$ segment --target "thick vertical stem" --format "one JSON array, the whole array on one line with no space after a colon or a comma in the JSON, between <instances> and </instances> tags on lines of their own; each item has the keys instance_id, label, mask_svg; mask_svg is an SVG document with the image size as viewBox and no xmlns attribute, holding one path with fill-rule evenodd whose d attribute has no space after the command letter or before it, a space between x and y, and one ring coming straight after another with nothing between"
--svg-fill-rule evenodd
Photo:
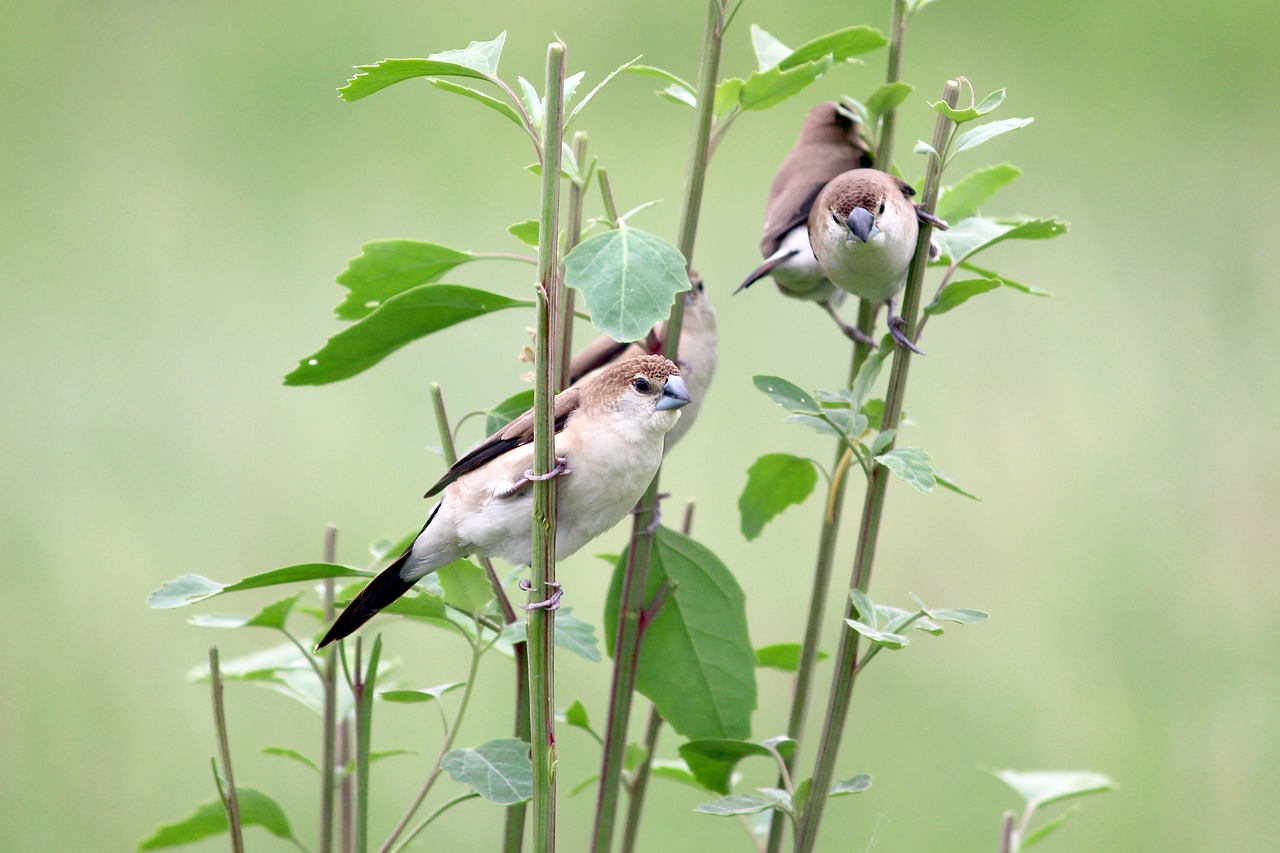
<instances>
[{"instance_id":1,"label":"thick vertical stem","mask_svg":"<svg viewBox=\"0 0 1280 853\"><path fill-rule=\"evenodd\" d=\"M894 83L900 81L902 57L907 19L906 10L906 0L893 0L891 27L886 83ZM875 168L885 172L892 173L893 148L896 126L896 110L891 110L882 117L875 162Z\"/></svg>"},{"instance_id":2,"label":"thick vertical stem","mask_svg":"<svg viewBox=\"0 0 1280 853\"><path fill-rule=\"evenodd\" d=\"M563 116L564 44L554 43L548 46L545 91L547 107L543 146L543 165L539 249L539 283L537 287L537 344L535 348L534 470L543 476L555 468L553 402L557 365L555 325L558 310L555 301L559 291L558 237ZM528 628L531 705L530 712L534 782L533 803L533 840L536 853L550 853L555 850L556 802L554 708L554 611L548 608L531 609ZM535 481L532 527L533 547L533 595L551 596L555 579L556 503L557 483L554 478Z\"/></svg>"},{"instance_id":3,"label":"thick vertical stem","mask_svg":"<svg viewBox=\"0 0 1280 853\"><path fill-rule=\"evenodd\" d=\"M362 645L361 638L357 638L355 662L356 678L355 688L356 740L355 772L357 781L355 819L355 841L357 853L364 853L368 850L369 828L368 817L369 809L372 715L382 641L380 634L375 637L366 669L361 669Z\"/></svg>"},{"instance_id":4,"label":"thick vertical stem","mask_svg":"<svg viewBox=\"0 0 1280 853\"><path fill-rule=\"evenodd\" d=\"M323 684L324 696L322 747L321 817L318 848L320 853L330 853L333 849L333 832L335 813L336 772L337 762L337 688L338 644L331 644L326 655ZM332 624L334 617L335 580L329 577L323 583L323 608L325 624ZM325 529L321 559L328 564L336 561L336 528L329 524Z\"/></svg>"},{"instance_id":5,"label":"thick vertical stem","mask_svg":"<svg viewBox=\"0 0 1280 853\"><path fill-rule=\"evenodd\" d=\"M557 351L560 357L557 369L555 393L564 390L569 384L569 354L572 350L572 336L574 317L574 291L566 286L562 269L559 276L559 290L556 302L558 314L556 323ZM582 228L583 200L587 187L585 183L581 185L571 182L569 188L568 207L566 217L566 230L565 253L570 252L580 242ZM579 131L574 134L571 147L575 159L585 176L588 168L585 161L588 139L586 133Z\"/></svg>"},{"instance_id":6,"label":"thick vertical stem","mask_svg":"<svg viewBox=\"0 0 1280 853\"><path fill-rule=\"evenodd\" d=\"M811 785L811 794L798 826L796 853L808 853L814 849L818 829L834 774L834 769L857 675L858 634L845 624L842 628L829 702ZM850 587L865 591L869 586L890 471L883 466L875 466L869 476ZM931 227L925 222L921 227L903 299L902 316L906 323L906 335L913 340L917 331L924 273L927 264ZM895 347L881 429L896 430L899 424L912 352L904 347ZM925 211L932 213L937 201L942 165L937 155L931 155L921 204ZM954 124L944 116L938 116L933 141L935 151L944 152ZM951 79L944 89L943 100L954 107L960 87ZM847 617L855 615L847 608Z\"/></svg>"},{"instance_id":7,"label":"thick vertical stem","mask_svg":"<svg viewBox=\"0 0 1280 853\"><path fill-rule=\"evenodd\" d=\"M216 645L209 648L209 660L214 721L221 757L221 774L226 786L225 791L221 791L224 805L226 811L233 853L244 853L245 849L239 805L238 794L235 786L223 700L223 683L219 663L219 655Z\"/></svg>"},{"instance_id":8,"label":"thick vertical stem","mask_svg":"<svg viewBox=\"0 0 1280 853\"><path fill-rule=\"evenodd\" d=\"M656 510L660 472L642 498L635 515L621 595L615 644L614 667L591 850L595 853L607 853L611 849L635 678L635 669L639 654L640 628L652 541L650 529ZM725 18L721 0L708 0L706 28L697 84L697 107L691 142L677 242L687 265L691 265L708 162L715 87L717 83ZM675 360L683 319L684 301L677 298L665 327L664 355Z\"/></svg>"}]
</instances>

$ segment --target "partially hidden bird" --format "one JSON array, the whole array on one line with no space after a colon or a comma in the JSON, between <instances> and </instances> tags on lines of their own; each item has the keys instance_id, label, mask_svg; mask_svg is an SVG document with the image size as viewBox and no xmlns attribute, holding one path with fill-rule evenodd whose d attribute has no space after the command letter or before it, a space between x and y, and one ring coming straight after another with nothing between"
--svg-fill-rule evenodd
<instances>
[{"instance_id":1,"label":"partially hidden bird","mask_svg":"<svg viewBox=\"0 0 1280 853\"><path fill-rule=\"evenodd\" d=\"M858 339L859 332L840 317L838 309L846 297L846 292L834 286L821 268L810 245L808 223L815 200L830 180L848 171L872 166L873 156L860 136L858 123L834 101L814 106L806 116L798 139L777 170L769 191L760 249L765 260L737 287L736 294L767 275L771 276L782 294L795 299L814 302L826 311L846 335Z\"/></svg>"},{"instance_id":2,"label":"partially hidden bird","mask_svg":"<svg viewBox=\"0 0 1280 853\"><path fill-rule=\"evenodd\" d=\"M716 314L707 297L702 279L695 271L690 271L691 289L684 294L685 306L675 361L687 386L692 401L682 410L680 419L666 437L666 448L671 448L689 431L699 413L718 364ZM600 334L571 359L569 369L570 384L574 385L591 378L618 361L646 354L661 354L665 346L665 323L659 322L644 339L630 344L618 342L607 336Z\"/></svg>"},{"instance_id":3,"label":"partially hidden bird","mask_svg":"<svg viewBox=\"0 0 1280 853\"><path fill-rule=\"evenodd\" d=\"M665 437L681 418L680 409L693 401L677 365L659 355L646 355L618 362L554 397L554 451L557 464L547 476L558 475L556 559L566 558L626 516L652 481L661 462ZM499 557L515 564L528 565L532 557L532 483L535 478L532 409L465 453L425 495L442 495L410 547L360 591L330 627L316 648L348 636L428 574L457 559L471 554Z\"/></svg>"}]
</instances>

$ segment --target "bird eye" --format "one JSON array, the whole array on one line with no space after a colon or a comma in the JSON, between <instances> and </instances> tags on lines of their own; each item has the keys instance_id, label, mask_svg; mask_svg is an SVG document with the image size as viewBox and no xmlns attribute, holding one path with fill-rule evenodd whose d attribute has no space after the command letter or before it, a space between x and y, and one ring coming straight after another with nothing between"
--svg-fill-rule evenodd
<instances>
[{"instance_id":1,"label":"bird eye","mask_svg":"<svg viewBox=\"0 0 1280 853\"><path fill-rule=\"evenodd\" d=\"M634 379L632 384L636 391L642 393L648 393L650 389L650 383L643 377L638 377Z\"/></svg>"},{"instance_id":2,"label":"bird eye","mask_svg":"<svg viewBox=\"0 0 1280 853\"><path fill-rule=\"evenodd\" d=\"M834 222L839 223L841 222L841 218L838 213L833 211L832 216Z\"/></svg>"},{"instance_id":3,"label":"bird eye","mask_svg":"<svg viewBox=\"0 0 1280 853\"><path fill-rule=\"evenodd\" d=\"M878 210L878 215L882 215L885 210L885 200L882 198L879 203Z\"/></svg>"}]
</instances>

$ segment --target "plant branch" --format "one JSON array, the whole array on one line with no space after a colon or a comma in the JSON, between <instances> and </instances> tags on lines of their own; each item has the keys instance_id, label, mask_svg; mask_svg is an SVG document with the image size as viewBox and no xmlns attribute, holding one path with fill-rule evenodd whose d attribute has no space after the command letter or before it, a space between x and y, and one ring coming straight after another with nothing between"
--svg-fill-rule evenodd
<instances>
[{"instance_id":1,"label":"plant branch","mask_svg":"<svg viewBox=\"0 0 1280 853\"><path fill-rule=\"evenodd\" d=\"M890 39L886 83L890 84L900 81L902 57L907 19L906 5L908 0L893 0ZM888 173L892 173L893 157L893 148L896 126L896 108L890 110L882 116L877 149L875 156L875 165L877 169Z\"/></svg>"},{"instance_id":2,"label":"plant branch","mask_svg":"<svg viewBox=\"0 0 1280 853\"><path fill-rule=\"evenodd\" d=\"M337 755L337 647L335 643L326 651L323 678L324 704L322 730L321 801L321 815L318 853L331 853L333 848ZM326 578L322 584L322 603L324 624L332 624L335 613L334 601L336 584L334 578ZM336 527L329 525L325 528L322 552L322 561L328 563L336 562Z\"/></svg>"},{"instance_id":3,"label":"plant branch","mask_svg":"<svg viewBox=\"0 0 1280 853\"><path fill-rule=\"evenodd\" d=\"M591 849L595 853L608 853L612 844L639 651L641 622L652 542L651 526L656 516L660 469L635 512L622 589L615 643L614 666ZM724 23L724 9L721 0L708 0L706 27L699 71L697 104L680 219L678 247L691 266L707 166L715 87L718 78ZM675 360L683 318L684 300L677 297L665 327L664 356Z\"/></svg>"},{"instance_id":4,"label":"plant branch","mask_svg":"<svg viewBox=\"0 0 1280 853\"><path fill-rule=\"evenodd\" d=\"M435 764L417 795L380 849L379 853L404 850L421 829L442 811L444 807L436 811L402 841L396 845L397 839L406 829L442 771L442 763L445 756L451 749L470 700L477 677L482 652L478 644L471 643L472 654L466 684L452 723L448 724Z\"/></svg>"},{"instance_id":5,"label":"plant branch","mask_svg":"<svg viewBox=\"0 0 1280 853\"><path fill-rule=\"evenodd\" d=\"M555 335L557 351L559 357L556 369L556 381L554 391L558 393L568 387L570 379L569 370L574 314L574 292L565 285L563 268L557 279L558 293L555 302L557 310ZM570 181L566 229L565 253L571 252L581 239L583 210L583 201L589 179L585 177L582 185ZM585 132L580 131L574 134L571 148L576 162L582 164L586 156L588 138Z\"/></svg>"},{"instance_id":6,"label":"plant branch","mask_svg":"<svg viewBox=\"0 0 1280 853\"><path fill-rule=\"evenodd\" d=\"M541 476L555 468L553 408L554 378L560 362L554 330L559 306L555 303L561 288L557 253L560 217L561 152L563 144L563 89L566 47L558 42L548 45L545 88L547 104L544 138L539 246L539 283L537 287L537 344L535 348L534 469ZM549 608L530 609L528 626L533 783L533 836L535 853L550 853L555 850L556 810L554 687L554 611ZM555 579L555 563L557 478L535 480L532 526L532 577L534 594L550 595Z\"/></svg>"},{"instance_id":7,"label":"plant branch","mask_svg":"<svg viewBox=\"0 0 1280 853\"><path fill-rule=\"evenodd\" d=\"M814 849L818 829L832 779L857 673L859 635L845 623L842 628L827 711L811 784L811 795L798 825L795 853L808 853ZM884 503L891 472L883 466L876 466L868 480L850 587L866 592L870 581ZM921 227L903 298L902 313L908 338L914 339L918 327L920 299L932 228L925 222ZM899 424L912 352L904 347L895 347L881 427L881 431L896 430ZM925 211L932 213L936 206L942 163L936 155L931 154L921 204ZM951 134L955 123L940 114L935 125L934 148L939 151ZM954 106L960 88L956 81L949 80L943 92L943 101ZM854 618L851 603L846 609L847 618Z\"/></svg>"},{"instance_id":8,"label":"plant branch","mask_svg":"<svg viewBox=\"0 0 1280 853\"><path fill-rule=\"evenodd\" d=\"M362 671L360 664L362 651L361 637L356 640L356 667L357 681L355 693L356 727L356 761L357 795L355 819L356 835L355 843L358 853L366 853L368 846L369 826L368 822L372 715L374 694L377 678L377 671L382 645L381 634L377 634L369 658L368 668Z\"/></svg>"},{"instance_id":9,"label":"plant branch","mask_svg":"<svg viewBox=\"0 0 1280 853\"><path fill-rule=\"evenodd\" d=\"M233 853L244 853L245 849L237 789L234 780L223 698L223 682L219 664L219 653L216 645L209 648L209 663L211 679L212 701L215 728L221 756L222 774L226 784L225 791L219 785L219 790L226 812ZM215 782L219 778L215 772Z\"/></svg>"}]
</instances>

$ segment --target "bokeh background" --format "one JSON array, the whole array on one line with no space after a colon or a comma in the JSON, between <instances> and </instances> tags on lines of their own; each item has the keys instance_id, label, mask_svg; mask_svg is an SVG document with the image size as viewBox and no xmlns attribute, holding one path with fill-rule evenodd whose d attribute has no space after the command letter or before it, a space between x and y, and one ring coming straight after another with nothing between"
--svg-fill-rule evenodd
<instances>
[{"instance_id":1,"label":"bokeh background","mask_svg":"<svg viewBox=\"0 0 1280 853\"><path fill-rule=\"evenodd\" d=\"M325 388L283 388L280 377L337 330L335 276L365 240L404 236L480 250L519 250L504 227L537 214L528 141L490 111L415 83L348 105L334 96L353 64L453 48L509 30L502 74L541 80L545 44L558 32L589 85L631 56L693 78L704 18L697 4L660 0L641 3L190 3L49 1L0 8L0 199L0 399L0 552L6 587L0 667L0 847L17 851L122 850L212 795L207 759L215 749L205 688L184 678L214 641L231 657L274 640L187 626L188 611L148 611L143 598L165 580L190 571L224 580L318 557L324 523L340 526L340 560L364 563L367 543L421 523L423 487L441 472L426 387L439 380L455 413L491 404L519 387L526 317L507 311L413 345L358 378ZM1003 116L1035 115L1035 124L963 156L956 170L1010 159L1026 171L986 212L1058 215L1073 223L1069 236L1047 243L1005 244L985 259L1011 277L1055 292L1049 301L998 291L932 323L908 393L911 438L983 502L893 485L872 593L880 600L985 608L993 619L882 659L859 686L840 773L871 772L875 788L829 808L823 850L990 851L1012 794L978 768L1088 768L1112 775L1120 790L1090 800L1044 850L1271 851L1280 837L1280 584L1275 543L1280 517L1276 258L1279 11L1273 3L945 2L922 11L909 34L903 77L919 87L902 112L899 157L909 178L924 169L909 147L932 127L928 107L948 75L966 74L980 93L1008 86ZM808 105L844 93L865 97L883 77L884 52L832 72L795 100L739 121L712 163L695 260L719 311L722 367L697 427L671 457L663 486L698 505L696 531L735 571L748 594L754 643L798 640L819 513L817 498L779 518L752 544L739 535L736 500L752 460L771 451L830 456L822 439L783 423L749 377L774 372L810 388L842 382L848 349L821 313L762 287L728 298L754 264L765 190ZM673 237L691 113L652 97L653 80L624 75L582 117L624 209L660 197L634 224ZM311 844L316 784L305 768L257 752L270 744L317 752L309 713L264 690L228 688L238 780L276 795ZM888 28L888 1L814 4L747 2L726 43L725 74L750 71L749 22L792 44L855 22ZM374 825L388 828L419 784L440 733L422 706L381 706L376 745L423 751L377 765ZM659 781L653 787L644 850L749 849L735 822L690 813L698 793ZM460 678L465 650L445 634L387 620L389 651L422 686ZM496 850L498 809L473 802L439 822L439 849ZM506 734L509 664L495 659L460 744ZM597 623L609 574L586 550L563 567L577 615ZM578 698L602 718L608 669L561 655L559 704ZM494 263L465 267L450 279L524 296L528 268ZM562 791L595 769L596 747L581 731L561 734ZM764 671L756 735L782 730L789 682ZM585 849L593 797L562 800L562 849ZM224 598L202 610L250 612L273 595ZM743 788L772 783L766 768L748 766ZM253 850L282 847L260 830L250 830ZM842 585L851 559L846 535L836 573ZM620 529L594 550L616 550Z\"/></svg>"}]
</instances>

